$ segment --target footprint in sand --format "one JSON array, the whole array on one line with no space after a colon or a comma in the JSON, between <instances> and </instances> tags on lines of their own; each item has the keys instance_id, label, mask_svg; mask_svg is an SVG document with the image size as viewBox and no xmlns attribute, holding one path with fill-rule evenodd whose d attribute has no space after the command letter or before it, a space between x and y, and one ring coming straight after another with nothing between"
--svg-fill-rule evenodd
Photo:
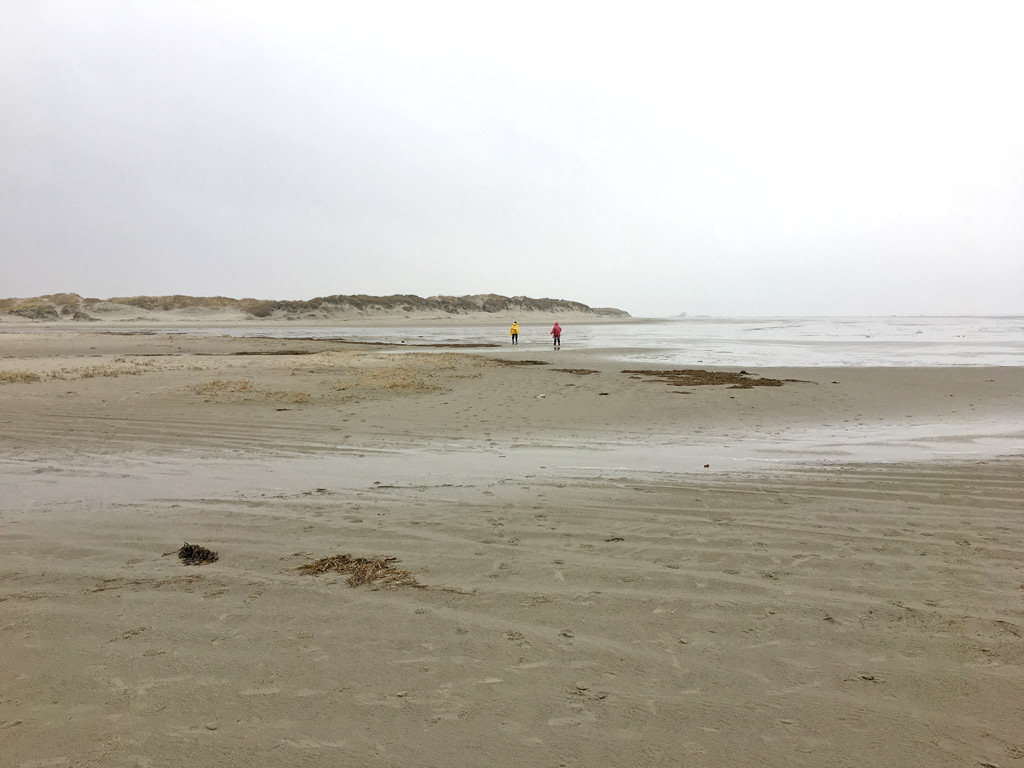
<instances>
[{"instance_id":1,"label":"footprint in sand","mask_svg":"<svg viewBox=\"0 0 1024 768\"><path fill-rule=\"evenodd\" d=\"M333 741L317 741L310 739L289 740L289 739L279 742L279 746L285 746L297 749L321 749L325 748L334 749L344 749L348 744L343 740Z\"/></svg>"}]
</instances>

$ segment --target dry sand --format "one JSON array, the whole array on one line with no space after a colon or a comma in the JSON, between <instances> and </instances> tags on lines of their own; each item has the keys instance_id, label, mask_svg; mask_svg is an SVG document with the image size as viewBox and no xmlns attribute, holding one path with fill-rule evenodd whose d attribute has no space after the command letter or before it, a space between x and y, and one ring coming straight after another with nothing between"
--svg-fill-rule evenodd
<instances>
[{"instance_id":1,"label":"dry sand","mask_svg":"<svg viewBox=\"0 0 1024 768\"><path fill-rule=\"evenodd\" d=\"M779 379L782 386L679 386L629 373L593 351L416 351L332 342L78 333L0 334L0 766L737 766L1024 766L1024 460L1024 376L1018 368L757 370L740 380ZM306 575L297 569L312 560L343 554L392 557L424 587L349 587L344 574ZM173 553L186 541L218 551L217 562L185 567Z\"/></svg>"}]
</instances>

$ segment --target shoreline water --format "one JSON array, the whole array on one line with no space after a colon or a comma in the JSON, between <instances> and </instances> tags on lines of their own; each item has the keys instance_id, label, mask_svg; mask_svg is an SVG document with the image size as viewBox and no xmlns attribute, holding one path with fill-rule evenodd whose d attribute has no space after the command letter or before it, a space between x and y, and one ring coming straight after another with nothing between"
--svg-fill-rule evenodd
<instances>
[{"instance_id":1,"label":"shoreline water","mask_svg":"<svg viewBox=\"0 0 1024 768\"><path fill-rule=\"evenodd\" d=\"M790 367L931 366L1024 366L1024 317L948 317L938 318L695 318L664 320L645 318L609 319L605 322L562 322L566 347L604 353L619 360L647 361L673 365ZM413 346L507 344L505 325L450 322L439 326L432 322L399 324L212 323L194 324L110 323L82 325L0 325L0 334L89 333L218 336L343 340ZM521 322L520 351L537 351L550 347L549 325Z\"/></svg>"}]
</instances>

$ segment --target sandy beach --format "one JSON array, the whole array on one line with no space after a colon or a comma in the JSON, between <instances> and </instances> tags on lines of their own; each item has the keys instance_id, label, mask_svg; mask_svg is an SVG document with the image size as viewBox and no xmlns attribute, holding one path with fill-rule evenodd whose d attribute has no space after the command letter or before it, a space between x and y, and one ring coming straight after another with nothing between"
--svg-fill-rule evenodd
<instances>
[{"instance_id":1,"label":"sandy beach","mask_svg":"<svg viewBox=\"0 0 1024 768\"><path fill-rule=\"evenodd\" d=\"M1012 367L715 369L683 376L613 361L593 350L404 347L306 340L56 332L0 334L0 659L0 766L655 766L1006 766L1024 763L1024 370ZM307 575L301 565L339 554L392 558L419 586L349 586L343 573ZM218 552L217 562L188 567L175 554L186 541Z\"/></svg>"}]
</instances>

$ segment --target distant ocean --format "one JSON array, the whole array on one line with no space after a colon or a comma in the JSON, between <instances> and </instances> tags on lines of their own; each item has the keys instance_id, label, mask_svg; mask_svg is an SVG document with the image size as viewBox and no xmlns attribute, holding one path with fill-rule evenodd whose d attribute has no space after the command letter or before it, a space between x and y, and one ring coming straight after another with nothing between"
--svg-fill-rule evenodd
<instances>
[{"instance_id":1,"label":"distant ocean","mask_svg":"<svg viewBox=\"0 0 1024 768\"><path fill-rule=\"evenodd\" d=\"M563 332L563 347L606 351L608 356L626 361L666 363L676 365L812 367L823 366L1024 366L1024 316L1002 317L912 317L688 318L625 324L566 325ZM336 338L409 344L470 343L508 343L507 328L491 326L364 327L347 325L335 327L265 326L185 329L188 333L248 336ZM549 326L522 325L519 351L550 347Z\"/></svg>"},{"instance_id":2,"label":"distant ocean","mask_svg":"<svg viewBox=\"0 0 1024 768\"><path fill-rule=\"evenodd\" d=\"M652 362L676 365L786 367L855 366L1024 366L1024 316L990 317L860 317L682 318L625 324L565 325L562 338L563 347L601 351L609 357L638 363ZM508 343L507 327L482 325L407 327L342 325L330 327L316 326L151 327L156 332L288 338L308 337L411 344ZM519 352L550 348L549 325L521 325ZM74 330L125 332L111 325L78 327ZM10 326L2 329L9 332L44 331L44 327Z\"/></svg>"}]
</instances>

